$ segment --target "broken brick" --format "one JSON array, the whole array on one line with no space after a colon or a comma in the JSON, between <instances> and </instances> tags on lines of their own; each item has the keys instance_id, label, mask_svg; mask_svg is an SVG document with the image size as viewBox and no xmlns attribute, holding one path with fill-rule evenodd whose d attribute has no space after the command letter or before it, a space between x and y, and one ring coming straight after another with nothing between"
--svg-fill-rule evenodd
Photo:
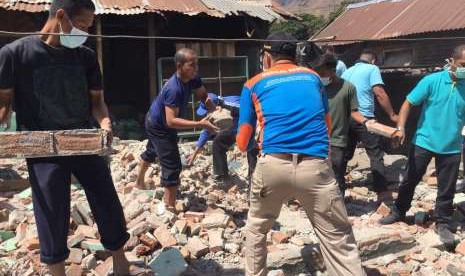
<instances>
[{"instance_id":1,"label":"broken brick","mask_svg":"<svg viewBox=\"0 0 465 276\"><path fill-rule=\"evenodd\" d=\"M171 232L169 231L165 225L164 225L162 226L161 226L155 230L154 235L159 242L162 246L163 247L171 247L176 245L177 243L176 239L172 236Z\"/></svg>"},{"instance_id":2,"label":"broken brick","mask_svg":"<svg viewBox=\"0 0 465 276\"><path fill-rule=\"evenodd\" d=\"M223 240L224 231L223 229L219 229L217 230L209 230L208 233L209 248L210 252L217 253L215 252L223 251L224 247L224 238Z\"/></svg>"},{"instance_id":3,"label":"broken brick","mask_svg":"<svg viewBox=\"0 0 465 276\"><path fill-rule=\"evenodd\" d=\"M159 243L156 239L152 238L145 234L144 234L139 237L139 238L142 244L146 245L147 246L152 250L153 250L157 247Z\"/></svg>"},{"instance_id":4,"label":"broken brick","mask_svg":"<svg viewBox=\"0 0 465 276\"><path fill-rule=\"evenodd\" d=\"M208 245L204 243L202 239L196 236L189 239L187 244L186 247L188 249L192 256L194 256L196 258L202 257L203 256L209 252L209 247Z\"/></svg>"},{"instance_id":5,"label":"broken brick","mask_svg":"<svg viewBox=\"0 0 465 276\"><path fill-rule=\"evenodd\" d=\"M76 235L82 235L85 237L93 239L98 239L99 235L98 234L98 230L90 226L86 225L79 225L75 232Z\"/></svg>"},{"instance_id":6,"label":"broken brick","mask_svg":"<svg viewBox=\"0 0 465 276\"><path fill-rule=\"evenodd\" d=\"M289 238L290 238L287 234L282 232L277 231L272 233L272 239L275 243L280 244L288 242Z\"/></svg>"},{"instance_id":7,"label":"broken brick","mask_svg":"<svg viewBox=\"0 0 465 276\"><path fill-rule=\"evenodd\" d=\"M182 220L178 220L174 223L173 227L177 230L178 233L183 234L186 232L187 228L187 222L188 221L180 219Z\"/></svg>"},{"instance_id":8,"label":"broken brick","mask_svg":"<svg viewBox=\"0 0 465 276\"><path fill-rule=\"evenodd\" d=\"M390 214L391 211L390 208L386 205L383 203L385 202L381 203L376 212L378 214L382 216L383 217L384 217Z\"/></svg>"}]
</instances>

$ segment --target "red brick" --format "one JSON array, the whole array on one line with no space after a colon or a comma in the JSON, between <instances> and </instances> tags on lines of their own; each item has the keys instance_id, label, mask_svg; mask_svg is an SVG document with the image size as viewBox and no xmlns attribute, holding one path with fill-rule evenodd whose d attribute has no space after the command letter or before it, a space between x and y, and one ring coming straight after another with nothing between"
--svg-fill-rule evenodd
<instances>
[{"instance_id":1,"label":"red brick","mask_svg":"<svg viewBox=\"0 0 465 276\"><path fill-rule=\"evenodd\" d=\"M71 264L68 269L66 275L69 276L82 276L83 274L83 268L79 265L75 264Z\"/></svg>"},{"instance_id":2,"label":"red brick","mask_svg":"<svg viewBox=\"0 0 465 276\"><path fill-rule=\"evenodd\" d=\"M287 234L282 232L277 231L272 233L272 239L275 243L279 244L286 243L289 239L290 238Z\"/></svg>"},{"instance_id":3,"label":"red brick","mask_svg":"<svg viewBox=\"0 0 465 276\"><path fill-rule=\"evenodd\" d=\"M189 239L187 244L186 247L192 255L193 256L197 258L201 257L208 253L209 251L209 246L204 243L203 240L196 236L196 237L191 238Z\"/></svg>"},{"instance_id":4,"label":"red brick","mask_svg":"<svg viewBox=\"0 0 465 276\"><path fill-rule=\"evenodd\" d=\"M75 232L75 235L79 235L81 234L85 237L93 239L98 239L99 236L98 233L97 229L87 225L79 225Z\"/></svg>"},{"instance_id":5,"label":"red brick","mask_svg":"<svg viewBox=\"0 0 465 276\"><path fill-rule=\"evenodd\" d=\"M463 254L461 255L465 255L465 240L463 241L457 245L456 249L455 247L455 252L458 253Z\"/></svg>"},{"instance_id":6,"label":"red brick","mask_svg":"<svg viewBox=\"0 0 465 276\"><path fill-rule=\"evenodd\" d=\"M205 216L206 215L202 212L193 212L189 211L184 214L184 218L188 219L192 219L194 223L195 222L200 222Z\"/></svg>"},{"instance_id":7,"label":"red brick","mask_svg":"<svg viewBox=\"0 0 465 276\"><path fill-rule=\"evenodd\" d=\"M27 249L29 250L33 250L41 248L40 247L39 240L36 236L35 238L31 238L23 240L22 243L22 247Z\"/></svg>"},{"instance_id":8,"label":"red brick","mask_svg":"<svg viewBox=\"0 0 465 276\"><path fill-rule=\"evenodd\" d=\"M187 228L187 221L185 220L178 220L174 223L173 227L177 229L178 233L183 234L186 232Z\"/></svg>"},{"instance_id":9,"label":"red brick","mask_svg":"<svg viewBox=\"0 0 465 276\"><path fill-rule=\"evenodd\" d=\"M157 247L159 243L158 240L152 238L145 234L144 234L139 237L139 238L142 244L146 245L147 246L152 250L153 250Z\"/></svg>"},{"instance_id":10,"label":"red brick","mask_svg":"<svg viewBox=\"0 0 465 276\"><path fill-rule=\"evenodd\" d=\"M137 246L136 246L134 250L137 257L141 256L148 255L150 253L151 249L151 248L145 245L141 244Z\"/></svg>"},{"instance_id":11,"label":"red brick","mask_svg":"<svg viewBox=\"0 0 465 276\"><path fill-rule=\"evenodd\" d=\"M376 212L378 214L384 217L385 216L389 215L391 210L390 209L389 207L384 204L384 201L378 208Z\"/></svg>"},{"instance_id":12,"label":"red brick","mask_svg":"<svg viewBox=\"0 0 465 276\"><path fill-rule=\"evenodd\" d=\"M210 230L208 231L209 249L210 251L215 253L221 251L223 251L224 247L224 241L223 237L224 231L223 229L219 229L217 230Z\"/></svg>"},{"instance_id":13,"label":"red brick","mask_svg":"<svg viewBox=\"0 0 465 276\"><path fill-rule=\"evenodd\" d=\"M239 191L239 187L237 184L233 186L228 190L228 193L233 195L237 193Z\"/></svg>"},{"instance_id":14,"label":"red brick","mask_svg":"<svg viewBox=\"0 0 465 276\"><path fill-rule=\"evenodd\" d=\"M107 276L110 272L113 266L112 257L108 257L105 261L96 267L95 271L98 276Z\"/></svg>"},{"instance_id":15,"label":"red brick","mask_svg":"<svg viewBox=\"0 0 465 276\"><path fill-rule=\"evenodd\" d=\"M154 235L158 241L159 241L163 248L164 247L168 247L175 246L177 243L176 239L172 236L171 232L169 231L165 225L159 227L155 230Z\"/></svg>"}]
</instances>

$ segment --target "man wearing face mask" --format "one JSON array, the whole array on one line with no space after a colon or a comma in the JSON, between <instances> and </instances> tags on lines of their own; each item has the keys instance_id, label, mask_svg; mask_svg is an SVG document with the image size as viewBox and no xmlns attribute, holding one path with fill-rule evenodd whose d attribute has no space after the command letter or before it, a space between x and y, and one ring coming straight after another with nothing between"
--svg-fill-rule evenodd
<instances>
[{"instance_id":1,"label":"man wearing face mask","mask_svg":"<svg viewBox=\"0 0 465 276\"><path fill-rule=\"evenodd\" d=\"M101 72L94 51L82 45L86 40L87 31L93 23L95 7L91 0L54 0L51 5L48 19L41 33L59 33L64 35L38 35L22 38L0 49L0 123L4 123L11 111L13 100L17 118L18 130L27 130L34 131L80 129L90 128L90 116L92 115L102 128L111 133L111 123L104 97ZM104 159L95 155L77 156L27 159L28 172L32 190L33 206L40 243L40 260L47 265L52 275L65 276L65 261L68 257L67 239L70 220L70 183L71 173L76 177L84 189L91 209L99 229L102 245L113 253L113 270L116 275L128 275L129 264L124 255L123 246L129 238L126 228L122 207L115 190L109 169ZM65 36L71 33L83 36Z\"/></svg>"},{"instance_id":2,"label":"man wearing face mask","mask_svg":"<svg viewBox=\"0 0 465 276\"><path fill-rule=\"evenodd\" d=\"M261 129L260 142L263 155L258 158L251 186L250 205L246 227L245 274L249 276L267 276L266 260L267 256L266 240L268 232L279 215L283 203L294 198L298 199L306 211L320 242L320 246L327 270L329 275L365 275L340 191L327 158L329 149L328 133L330 126L328 110L328 103L321 80L315 72L307 68L297 66L295 62L296 48L295 38L288 34L279 32L271 34L267 39L269 42L265 44L263 60L265 71L246 82L241 94L239 122L239 131L236 138L238 148L243 152L254 146L254 134L257 121Z\"/></svg>"},{"instance_id":3,"label":"man wearing face mask","mask_svg":"<svg viewBox=\"0 0 465 276\"><path fill-rule=\"evenodd\" d=\"M364 50L356 64L348 69L342 74L342 78L352 83L356 88L359 105L359 112L368 119L375 119L375 98L381 107L388 115L392 122L397 123L397 115L393 109L389 98L384 88L384 83L379 69L375 64L376 58L376 54L368 50ZM349 130L349 140L345 158L346 162L350 161L353 157L358 141L362 142L369 158L373 177L372 185L376 192L382 192L387 190L388 183L385 177L384 153L380 146L380 136L376 134L368 132L366 126L351 119Z\"/></svg>"},{"instance_id":4,"label":"man wearing face mask","mask_svg":"<svg viewBox=\"0 0 465 276\"><path fill-rule=\"evenodd\" d=\"M412 106L423 105L417 128L410 147L406 176L400 186L398 196L390 215L380 220L380 224L389 224L405 219L405 214L410 208L416 186L422 178L430 161L434 156L438 177L438 190L434 214L436 221L436 230L441 240L447 244L453 244L454 240L453 235L448 227L453 213L453 200L455 192L461 155L461 131L465 123L465 45L459 45L454 51L449 65L445 70L424 77L408 95L401 108L399 115L398 130L394 136L403 144L405 137L405 124Z\"/></svg>"},{"instance_id":5,"label":"man wearing face mask","mask_svg":"<svg viewBox=\"0 0 465 276\"><path fill-rule=\"evenodd\" d=\"M331 153L330 152L332 166L336 179L343 194L346 188L345 177L344 179L347 164L344 159L345 153L349 138L348 136L350 120L351 118L359 124L365 125L369 120L362 115L358 110L358 103L356 95L356 89L354 85L347 81L338 77L337 72L337 65L338 61L334 55L326 53L313 62L313 66L320 76L325 88L329 102L329 106L331 121L331 128L332 132L330 137Z\"/></svg>"}]
</instances>

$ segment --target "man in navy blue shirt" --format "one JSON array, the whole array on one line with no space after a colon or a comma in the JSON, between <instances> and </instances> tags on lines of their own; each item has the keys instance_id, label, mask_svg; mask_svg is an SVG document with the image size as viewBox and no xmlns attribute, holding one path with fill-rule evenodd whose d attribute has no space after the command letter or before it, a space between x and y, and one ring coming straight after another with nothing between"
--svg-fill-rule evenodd
<instances>
[{"instance_id":1,"label":"man in navy blue shirt","mask_svg":"<svg viewBox=\"0 0 465 276\"><path fill-rule=\"evenodd\" d=\"M161 184L165 188L164 203L168 209L173 209L175 204L176 192L180 182L179 176L182 169L182 165L178 145L177 129L205 128L213 133L219 130L206 119L198 121L183 119L187 113L187 106L192 92L211 110L215 109L215 105L207 96L206 90L202 83L201 79L197 77L198 63L197 55L190 49L184 48L177 51L175 55L176 72L166 83L152 104L146 118L145 127L149 141L147 145L146 151L141 154L140 167L137 183L138 188L144 188L144 177L149 164L154 162L158 156L161 168Z\"/></svg>"}]
</instances>

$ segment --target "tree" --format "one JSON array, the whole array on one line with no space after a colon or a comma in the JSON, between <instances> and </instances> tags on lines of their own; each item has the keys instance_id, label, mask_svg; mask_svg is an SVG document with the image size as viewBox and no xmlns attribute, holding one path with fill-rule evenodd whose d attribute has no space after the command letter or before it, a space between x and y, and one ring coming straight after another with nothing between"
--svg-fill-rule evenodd
<instances>
[{"instance_id":1,"label":"tree","mask_svg":"<svg viewBox=\"0 0 465 276\"><path fill-rule=\"evenodd\" d=\"M273 23L271 27L271 32L280 31L292 34L296 39L301 40L307 40L315 33L327 24L327 19L322 16L317 16L310 14L303 14L298 16L302 19L300 20L296 20L294 19L286 21Z\"/></svg>"}]
</instances>

